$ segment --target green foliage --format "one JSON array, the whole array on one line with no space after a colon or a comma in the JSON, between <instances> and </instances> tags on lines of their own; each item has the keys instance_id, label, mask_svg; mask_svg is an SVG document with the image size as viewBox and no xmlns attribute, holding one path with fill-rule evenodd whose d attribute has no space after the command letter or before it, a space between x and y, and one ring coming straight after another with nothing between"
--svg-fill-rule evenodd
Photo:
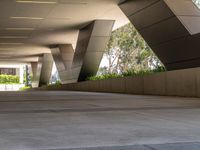
<instances>
[{"instance_id":1,"label":"green foliage","mask_svg":"<svg viewBox=\"0 0 200 150\"><path fill-rule=\"evenodd\" d=\"M138 32L131 23L128 24L112 32L111 37L106 49L104 57L104 61L106 58L109 64L105 67L99 69L99 73L97 74L106 74L119 73L128 72L129 70L133 70L138 71L145 70L154 69L160 66L163 66L159 59L157 57L153 52L151 49Z\"/></svg>"},{"instance_id":2,"label":"green foliage","mask_svg":"<svg viewBox=\"0 0 200 150\"><path fill-rule=\"evenodd\" d=\"M31 88L32 87L26 86L19 89L21 91L25 91Z\"/></svg>"},{"instance_id":3,"label":"green foliage","mask_svg":"<svg viewBox=\"0 0 200 150\"><path fill-rule=\"evenodd\" d=\"M163 72L167 71L165 67L163 66L160 66L156 67L154 70L153 68L153 72Z\"/></svg>"},{"instance_id":4,"label":"green foliage","mask_svg":"<svg viewBox=\"0 0 200 150\"><path fill-rule=\"evenodd\" d=\"M48 86L46 87L58 87L62 85L61 81L57 80L56 83L46 85Z\"/></svg>"},{"instance_id":5,"label":"green foliage","mask_svg":"<svg viewBox=\"0 0 200 150\"><path fill-rule=\"evenodd\" d=\"M0 75L0 84L19 84L20 82L19 76L9 75Z\"/></svg>"},{"instance_id":6,"label":"green foliage","mask_svg":"<svg viewBox=\"0 0 200 150\"><path fill-rule=\"evenodd\" d=\"M152 74L160 72L162 72L166 71L165 67L158 67L158 68L151 70L141 70L139 71L129 70L120 74L114 73L102 75L97 76L93 76L86 79L88 80L101 80L105 79L118 78L124 77L135 76L141 76L145 75Z\"/></svg>"},{"instance_id":7,"label":"green foliage","mask_svg":"<svg viewBox=\"0 0 200 150\"><path fill-rule=\"evenodd\" d=\"M110 73L112 74L107 74L96 76L92 76L87 78L86 80L100 80L113 78L117 78L121 77L121 75L116 73Z\"/></svg>"}]
</instances>

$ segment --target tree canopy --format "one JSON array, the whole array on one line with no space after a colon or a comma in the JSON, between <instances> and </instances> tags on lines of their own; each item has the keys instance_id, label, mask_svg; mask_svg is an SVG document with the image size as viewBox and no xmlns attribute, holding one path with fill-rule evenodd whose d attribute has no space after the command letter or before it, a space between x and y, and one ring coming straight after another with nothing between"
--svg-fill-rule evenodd
<instances>
[{"instance_id":1,"label":"tree canopy","mask_svg":"<svg viewBox=\"0 0 200 150\"><path fill-rule=\"evenodd\" d=\"M126 72L131 70L135 71L148 70L154 69L158 67L163 66L159 59L157 57L138 32L131 23L128 24L112 32L110 40L108 43L103 60L105 61L105 58L108 62L108 65L100 68L99 71L102 74L121 73Z\"/></svg>"}]
</instances>

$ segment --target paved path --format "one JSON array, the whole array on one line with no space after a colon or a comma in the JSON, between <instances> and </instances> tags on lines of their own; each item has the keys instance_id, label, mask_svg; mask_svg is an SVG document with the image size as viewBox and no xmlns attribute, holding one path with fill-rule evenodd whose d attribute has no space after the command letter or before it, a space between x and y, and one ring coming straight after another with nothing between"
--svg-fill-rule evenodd
<instances>
[{"instance_id":1,"label":"paved path","mask_svg":"<svg viewBox=\"0 0 200 150\"><path fill-rule=\"evenodd\" d=\"M138 96L130 95L110 94L71 92L45 92L0 92L0 150L200 150L200 99L196 98L161 97L159 96Z\"/></svg>"}]
</instances>

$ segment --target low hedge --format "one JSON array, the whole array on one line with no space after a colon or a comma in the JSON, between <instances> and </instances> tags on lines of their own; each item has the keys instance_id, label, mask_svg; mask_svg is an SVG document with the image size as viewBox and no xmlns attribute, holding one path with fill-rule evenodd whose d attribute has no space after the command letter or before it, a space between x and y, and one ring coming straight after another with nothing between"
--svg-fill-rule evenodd
<instances>
[{"instance_id":1,"label":"low hedge","mask_svg":"<svg viewBox=\"0 0 200 150\"><path fill-rule=\"evenodd\" d=\"M165 67L161 67L163 66L156 68L157 69L149 70L144 70L138 71L130 70L126 72L124 72L120 74L114 73L110 74L106 74L97 76L92 76L87 78L86 80L101 80L105 79L118 78L124 77L135 76L141 76L145 75L152 74L159 72L163 72L166 71Z\"/></svg>"},{"instance_id":2,"label":"low hedge","mask_svg":"<svg viewBox=\"0 0 200 150\"><path fill-rule=\"evenodd\" d=\"M20 82L20 77L19 76L11 75L2 75L4 74L0 75L0 84L19 84Z\"/></svg>"}]
</instances>

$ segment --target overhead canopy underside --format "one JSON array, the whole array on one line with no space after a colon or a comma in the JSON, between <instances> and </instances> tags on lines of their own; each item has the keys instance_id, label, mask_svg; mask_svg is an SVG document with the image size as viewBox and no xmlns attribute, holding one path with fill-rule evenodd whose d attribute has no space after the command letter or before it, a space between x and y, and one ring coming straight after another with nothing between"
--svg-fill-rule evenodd
<instances>
[{"instance_id":1,"label":"overhead canopy underside","mask_svg":"<svg viewBox=\"0 0 200 150\"><path fill-rule=\"evenodd\" d=\"M20 60L23 62L37 61L37 57L43 53L50 53L49 45L56 44L72 44L75 49L79 29L80 29L89 23L94 20L102 19L117 20L113 28L117 28L129 22L128 20L118 6L119 0L36 0L32 1L28 0L1 0L0 3L0 60L5 62L9 60L20 62Z\"/></svg>"}]
</instances>

